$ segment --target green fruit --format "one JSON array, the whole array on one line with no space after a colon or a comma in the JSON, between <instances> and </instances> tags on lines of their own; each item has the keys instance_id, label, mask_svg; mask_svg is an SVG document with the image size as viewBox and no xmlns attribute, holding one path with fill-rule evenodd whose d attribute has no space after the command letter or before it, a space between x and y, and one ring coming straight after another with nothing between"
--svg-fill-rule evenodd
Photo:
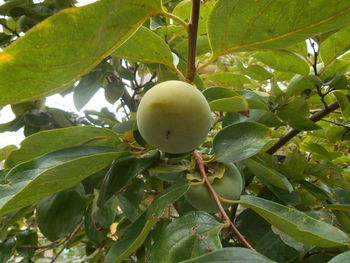
<instances>
[{"instance_id":1,"label":"green fruit","mask_svg":"<svg viewBox=\"0 0 350 263\"><path fill-rule=\"evenodd\" d=\"M189 152L203 143L208 133L211 126L212 120L210 108L205 98L200 91L193 86L183 81L165 81L153 87L145 94L140 103L137 113L137 126L143 138L151 145L167 153L182 153Z\"/></svg>"},{"instance_id":2,"label":"green fruit","mask_svg":"<svg viewBox=\"0 0 350 263\"><path fill-rule=\"evenodd\" d=\"M11 104L11 108L13 112L16 116L21 116L27 112L28 111L35 109L40 109L42 108L44 104L44 100L32 100L34 101L29 101L12 105Z\"/></svg>"},{"instance_id":3,"label":"green fruit","mask_svg":"<svg viewBox=\"0 0 350 263\"><path fill-rule=\"evenodd\" d=\"M238 169L234 164L230 163L224 163L225 169L224 175L220 178L215 178L212 185L218 195L225 199L232 200L239 200L240 196L243 189L243 182L242 177ZM209 213L213 213L218 212L218 208L210 192L205 184L191 186L185 195L188 202L195 208L205 211ZM222 203L224 208L228 208L231 204L226 203Z\"/></svg>"}]
</instances>

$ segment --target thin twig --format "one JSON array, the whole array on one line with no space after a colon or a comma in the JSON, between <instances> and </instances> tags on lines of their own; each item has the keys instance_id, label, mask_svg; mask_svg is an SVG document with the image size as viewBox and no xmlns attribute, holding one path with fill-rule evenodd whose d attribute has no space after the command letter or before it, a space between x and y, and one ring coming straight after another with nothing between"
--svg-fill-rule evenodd
<instances>
[{"instance_id":1,"label":"thin twig","mask_svg":"<svg viewBox=\"0 0 350 263\"><path fill-rule=\"evenodd\" d=\"M72 233L70 233L70 234L67 238L63 246L59 252L57 254L51 261L50 263L54 263L60 255L64 250L67 245L74 237L79 231L82 225L83 225L83 221L82 220Z\"/></svg>"},{"instance_id":2,"label":"thin twig","mask_svg":"<svg viewBox=\"0 0 350 263\"><path fill-rule=\"evenodd\" d=\"M191 17L189 25L188 42L188 48L187 69L187 73L186 77L189 81L193 81L195 75L196 67L195 63L196 59L196 54L197 36L199 19L200 9L200 0L192 0L192 10Z\"/></svg>"},{"instance_id":3,"label":"thin twig","mask_svg":"<svg viewBox=\"0 0 350 263\"><path fill-rule=\"evenodd\" d=\"M284 136L279 140L270 148L265 152L269 154L274 154L277 150L283 146L294 137L299 133L302 131L298 129L293 129ZM338 102L335 102L331 104L326 108L312 115L309 119L310 120L314 122L316 122L320 120L326 116L330 113L334 111L341 106L339 104Z\"/></svg>"},{"instance_id":4,"label":"thin twig","mask_svg":"<svg viewBox=\"0 0 350 263\"><path fill-rule=\"evenodd\" d=\"M18 37L19 39L20 35L14 30L13 30L5 24L0 23L2 24L0 25L9 31L14 35Z\"/></svg>"},{"instance_id":5,"label":"thin twig","mask_svg":"<svg viewBox=\"0 0 350 263\"><path fill-rule=\"evenodd\" d=\"M331 123L337 126L342 127L349 129L350 129L350 126L345 125L334 121L325 119L320 119L323 121Z\"/></svg>"},{"instance_id":6,"label":"thin twig","mask_svg":"<svg viewBox=\"0 0 350 263\"><path fill-rule=\"evenodd\" d=\"M46 245L38 246L34 246L26 245L20 246L21 248L36 249L40 249L53 248L61 245L62 244L58 241L55 241L51 243Z\"/></svg>"},{"instance_id":7,"label":"thin twig","mask_svg":"<svg viewBox=\"0 0 350 263\"><path fill-rule=\"evenodd\" d=\"M201 176L204 180L220 212L225 221L230 224L230 226L239 240L243 243L245 247L250 249L255 250L245 238L239 231L230 219L226 212L225 211L221 203L218 195L213 187L210 182L208 178L205 170L205 166L202 158L198 152L194 151L193 156L197 166L197 168Z\"/></svg>"},{"instance_id":8,"label":"thin twig","mask_svg":"<svg viewBox=\"0 0 350 263\"><path fill-rule=\"evenodd\" d=\"M312 49L314 53L314 60L312 65L313 67L314 73L317 77L319 75L318 72L317 66L318 60L318 55L319 53L317 49L316 51L315 45L316 44L309 39L309 43L312 48Z\"/></svg>"}]
</instances>

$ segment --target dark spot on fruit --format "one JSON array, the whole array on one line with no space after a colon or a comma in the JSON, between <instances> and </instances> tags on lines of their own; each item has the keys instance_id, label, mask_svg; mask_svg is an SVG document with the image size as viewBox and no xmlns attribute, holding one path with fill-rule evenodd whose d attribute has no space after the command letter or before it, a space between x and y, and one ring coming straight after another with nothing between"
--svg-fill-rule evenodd
<instances>
[{"instance_id":1,"label":"dark spot on fruit","mask_svg":"<svg viewBox=\"0 0 350 263\"><path fill-rule=\"evenodd\" d=\"M171 133L171 131L167 130L166 133L166 139L169 139L169 137Z\"/></svg>"}]
</instances>

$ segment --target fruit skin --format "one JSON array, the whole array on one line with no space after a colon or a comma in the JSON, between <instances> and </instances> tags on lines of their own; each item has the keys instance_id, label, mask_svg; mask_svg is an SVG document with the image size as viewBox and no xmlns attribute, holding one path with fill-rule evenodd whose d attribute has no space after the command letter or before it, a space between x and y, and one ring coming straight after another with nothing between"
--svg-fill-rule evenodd
<instances>
[{"instance_id":1,"label":"fruit skin","mask_svg":"<svg viewBox=\"0 0 350 263\"><path fill-rule=\"evenodd\" d=\"M44 105L44 100L32 100L34 101L29 101L21 103L11 105L11 108L13 112L16 116L21 116L27 112L28 111L35 109L41 109Z\"/></svg>"},{"instance_id":2,"label":"fruit skin","mask_svg":"<svg viewBox=\"0 0 350 263\"><path fill-rule=\"evenodd\" d=\"M137 123L139 131L147 143L167 153L182 153L189 152L203 143L210 129L212 121L211 112L209 105L202 93L195 87L185 82L172 80L174 81L166 81L156 85L147 92L141 100L137 113Z\"/></svg>"},{"instance_id":3,"label":"fruit skin","mask_svg":"<svg viewBox=\"0 0 350 263\"><path fill-rule=\"evenodd\" d=\"M238 169L234 164L230 163L225 163L225 172L222 178L216 178L212 184L213 187L217 193L217 194L226 199L231 200L238 200L244 187L242 177ZM191 186L185 195L186 199L191 205L199 210L205 211L209 213L214 213L218 212L218 208L210 192L205 184L195 185ZM224 208L228 208L231 204L226 203L222 203Z\"/></svg>"}]
</instances>

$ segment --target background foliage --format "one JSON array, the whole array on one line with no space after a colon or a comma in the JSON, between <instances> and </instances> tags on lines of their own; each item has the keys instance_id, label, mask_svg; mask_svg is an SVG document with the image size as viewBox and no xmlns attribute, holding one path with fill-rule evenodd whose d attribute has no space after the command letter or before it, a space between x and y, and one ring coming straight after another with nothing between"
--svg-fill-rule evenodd
<instances>
[{"instance_id":1,"label":"background foliage","mask_svg":"<svg viewBox=\"0 0 350 263\"><path fill-rule=\"evenodd\" d=\"M38 3L31 0L7 0L0 8L0 47L0 107L10 104L16 116L11 122L0 124L0 132L16 131L23 127L26 138L19 147L8 145L0 150L3 167L0 172L0 262L146 262L150 263L195 262L350 262L349 244L350 240L350 124L349 80L350 58L350 1L306 0L235 0L201 1L199 15L194 7L199 1L181 0L103 0L82 7L74 7L75 0L46 0ZM186 179L197 173L195 159L189 154L167 155L146 144L137 129L135 120L138 103L145 92L157 83L167 80L188 78L202 91L213 111L214 123L207 139L198 151L206 162L235 162L246 183L240 200L223 213L209 214L191 207L184 197L190 183ZM45 97L59 92L62 96L72 92L76 109L81 110L102 86L107 101L115 106L115 111L85 111L84 117L45 105ZM199 22L197 33L196 18Z\"/></svg>"}]
</instances>

